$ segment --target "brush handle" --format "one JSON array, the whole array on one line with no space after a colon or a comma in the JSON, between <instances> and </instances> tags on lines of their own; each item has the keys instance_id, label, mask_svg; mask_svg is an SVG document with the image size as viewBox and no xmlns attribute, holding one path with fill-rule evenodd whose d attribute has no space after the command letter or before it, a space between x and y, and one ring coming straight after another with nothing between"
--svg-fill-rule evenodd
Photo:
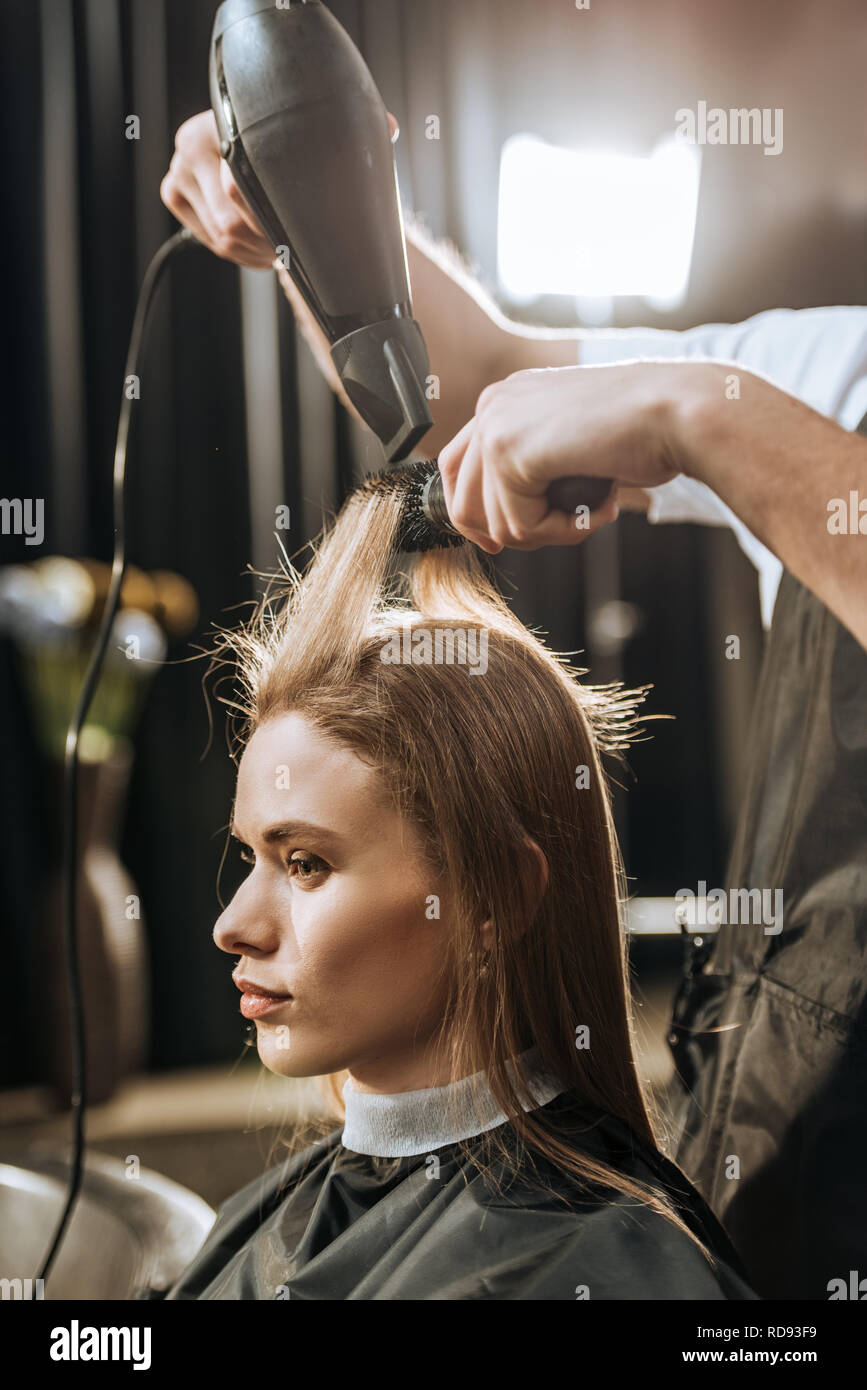
<instances>
[{"instance_id":1,"label":"brush handle","mask_svg":"<svg viewBox=\"0 0 867 1390\"><path fill-rule=\"evenodd\" d=\"M555 480L547 490L546 496L552 508L571 514L580 506L586 506L592 511L600 507L612 492L614 485L613 480L594 477L575 477ZM432 459L434 471L424 488L422 498L422 508L431 523L455 532L447 511L441 474Z\"/></svg>"}]
</instances>

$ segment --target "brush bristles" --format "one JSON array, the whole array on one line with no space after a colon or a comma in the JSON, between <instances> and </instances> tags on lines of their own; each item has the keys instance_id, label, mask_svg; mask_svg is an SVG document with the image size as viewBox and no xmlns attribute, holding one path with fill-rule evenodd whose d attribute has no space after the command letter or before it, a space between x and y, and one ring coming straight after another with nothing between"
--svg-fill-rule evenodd
<instances>
[{"instance_id":1,"label":"brush bristles","mask_svg":"<svg viewBox=\"0 0 867 1390\"><path fill-rule=\"evenodd\" d=\"M359 488L359 493L368 495L400 492L404 494L404 502L394 547L399 551L411 553L465 545L464 537L431 521L424 509L422 501L424 487L437 470L436 460L418 460L394 468L385 473L368 476Z\"/></svg>"}]
</instances>

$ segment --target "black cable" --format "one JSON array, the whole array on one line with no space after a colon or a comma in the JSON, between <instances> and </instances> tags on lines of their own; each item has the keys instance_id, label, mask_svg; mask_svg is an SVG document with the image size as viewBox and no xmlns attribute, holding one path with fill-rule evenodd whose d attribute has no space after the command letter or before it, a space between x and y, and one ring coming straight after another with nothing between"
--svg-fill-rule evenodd
<instances>
[{"instance_id":1,"label":"black cable","mask_svg":"<svg viewBox=\"0 0 867 1390\"><path fill-rule=\"evenodd\" d=\"M131 376L138 376L137 367L153 296L163 272L173 255L189 245L200 245L186 227L168 238L154 255L148 267L139 292L127 354L122 399L115 447L113 482L114 550L110 583L97 637L66 739L62 806L63 826L63 876L65 903L66 976L72 1022L74 1154L67 1201L38 1280L45 1280L57 1254L81 1187L84 1150L84 1116L86 1105L86 1055L84 1017L78 962L77 914L78 884L78 781L80 736L98 683L120 600L126 565L126 462L133 404L138 395L129 395L125 386Z\"/></svg>"}]
</instances>

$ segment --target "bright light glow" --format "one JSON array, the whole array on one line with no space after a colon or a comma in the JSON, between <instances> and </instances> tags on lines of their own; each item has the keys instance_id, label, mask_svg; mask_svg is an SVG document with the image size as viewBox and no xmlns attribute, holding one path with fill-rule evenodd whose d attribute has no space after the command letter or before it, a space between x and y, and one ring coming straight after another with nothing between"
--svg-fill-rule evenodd
<instances>
[{"instance_id":1,"label":"bright light glow","mask_svg":"<svg viewBox=\"0 0 867 1390\"><path fill-rule=\"evenodd\" d=\"M647 159L611 153L577 152L548 144L533 136L521 133L506 141L501 155L498 233L498 274L504 290L516 301L526 301L545 293L590 297L624 295L641 296L666 307L676 307L687 291L694 236L702 156L698 147L679 143L673 135L663 137Z\"/></svg>"}]
</instances>

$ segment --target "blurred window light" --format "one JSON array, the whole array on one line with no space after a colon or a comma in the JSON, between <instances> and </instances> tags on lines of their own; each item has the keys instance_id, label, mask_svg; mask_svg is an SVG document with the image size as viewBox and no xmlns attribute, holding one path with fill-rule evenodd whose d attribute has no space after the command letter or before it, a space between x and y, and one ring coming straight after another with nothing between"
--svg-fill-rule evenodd
<instances>
[{"instance_id":1,"label":"blurred window light","mask_svg":"<svg viewBox=\"0 0 867 1390\"><path fill-rule=\"evenodd\" d=\"M507 139L501 154L498 221L498 274L502 287L513 300L526 302L545 293L570 295L586 300L622 295L639 296L660 308L672 308L682 301L688 285L700 181L701 153L697 147L678 143L673 135L662 137L648 158L605 152L580 152L554 146L526 133Z\"/></svg>"}]
</instances>

